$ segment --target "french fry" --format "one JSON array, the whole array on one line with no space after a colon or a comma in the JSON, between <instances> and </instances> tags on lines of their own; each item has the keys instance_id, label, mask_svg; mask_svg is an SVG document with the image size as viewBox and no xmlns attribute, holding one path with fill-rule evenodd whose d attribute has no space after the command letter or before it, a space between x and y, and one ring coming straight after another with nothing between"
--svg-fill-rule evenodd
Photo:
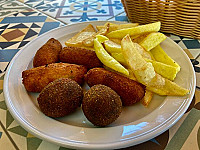
<instances>
[{"instance_id":1,"label":"french fry","mask_svg":"<svg viewBox=\"0 0 200 150\"><path fill-rule=\"evenodd\" d=\"M109 29L110 24L108 22L103 28L96 33L86 39L83 40L82 43L84 46L89 47L93 47L94 43L94 38L95 40L96 35L106 35Z\"/></svg>"},{"instance_id":2,"label":"french fry","mask_svg":"<svg viewBox=\"0 0 200 150\"><path fill-rule=\"evenodd\" d=\"M148 106L151 101L153 97L153 92L152 92L148 90L146 90L145 93L145 95L141 101L141 102L145 107L149 107Z\"/></svg>"},{"instance_id":3,"label":"french fry","mask_svg":"<svg viewBox=\"0 0 200 150\"><path fill-rule=\"evenodd\" d=\"M149 51L153 48L160 44L160 43L166 39L166 36L163 34L158 32L156 33L151 33L146 36L139 44L147 51Z\"/></svg>"},{"instance_id":4,"label":"french fry","mask_svg":"<svg viewBox=\"0 0 200 150\"><path fill-rule=\"evenodd\" d=\"M111 56L124 66L127 66L126 62L122 53L111 53Z\"/></svg>"},{"instance_id":5,"label":"french fry","mask_svg":"<svg viewBox=\"0 0 200 150\"><path fill-rule=\"evenodd\" d=\"M177 73L180 71L180 68L179 64L174 61L171 57L167 55L165 51L162 49L160 45L157 46L150 51L150 52L153 56L156 61L161 62L165 64L170 65L176 67Z\"/></svg>"},{"instance_id":6,"label":"french fry","mask_svg":"<svg viewBox=\"0 0 200 150\"><path fill-rule=\"evenodd\" d=\"M106 41L104 43L105 49L108 51L106 52L113 53L121 53L121 45L114 42L110 40Z\"/></svg>"},{"instance_id":7,"label":"french fry","mask_svg":"<svg viewBox=\"0 0 200 150\"><path fill-rule=\"evenodd\" d=\"M116 24L110 23L109 31L107 32L109 32L121 29L129 28L134 27L140 25L138 23L134 23L120 24ZM105 27L103 26L96 26L97 30L100 30Z\"/></svg>"},{"instance_id":8,"label":"french fry","mask_svg":"<svg viewBox=\"0 0 200 150\"><path fill-rule=\"evenodd\" d=\"M148 59L145 58L145 59L147 62L151 62L154 68L155 72L159 74L163 77L168 79L172 81L174 80L177 74L177 70L176 67L169 65L156 61Z\"/></svg>"},{"instance_id":9,"label":"french fry","mask_svg":"<svg viewBox=\"0 0 200 150\"><path fill-rule=\"evenodd\" d=\"M121 39L111 38L112 39L108 39L110 40L120 45L121 45Z\"/></svg>"},{"instance_id":10,"label":"french fry","mask_svg":"<svg viewBox=\"0 0 200 150\"><path fill-rule=\"evenodd\" d=\"M96 30L94 28L90 23L88 26L74 36L65 42L65 45L68 46L81 47L83 46L82 41L90 37L95 34L96 34Z\"/></svg>"},{"instance_id":11,"label":"french fry","mask_svg":"<svg viewBox=\"0 0 200 150\"><path fill-rule=\"evenodd\" d=\"M107 34L107 37L110 38L117 38L121 39L128 34L131 36L142 34L148 33L151 32L156 32L160 30L161 23L160 22L157 22L153 23L144 25L140 25L135 27L123 29L118 30L114 31L111 32Z\"/></svg>"},{"instance_id":12,"label":"french fry","mask_svg":"<svg viewBox=\"0 0 200 150\"><path fill-rule=\"evenodd\" d=\"M135 35L137 36L131 36L132 41L136 43L139 43L143 41L145 37L146 38L147 37L149 33L145 33L147 34Z\"/></svg>"},{"instance_id":13,"label":"french fry","mask_svg":"<svg viewBox=\"0 0 200 150\"><path fill-rule=\"evenodd\" d=\"M128 64L129 68L133 71L136 78L138 82L139 82L146 86L146 89L159 95L164 95L183 96L185 95L190 91L165 78L155 72L152 63L148 62L145 61L145 60L138 51L138 49L142 48L139 44L135 43L132 42L130 36L128 35L122 39L122 52L127 64Z\"/></svg>"},{"instance_id":14,"label":"french fry","mask_svg":"<svg viewBox=\"0 0 200 150\"><path fill-rule=\"evenodd\" d=\"M129 74L128 70L124 67L117 61L111 56L107 52L104 48L102 44L101 43L100 41L99 43L98 37L94 39L94 44L95 52L100 61L106 66L116 71L126 75L127 77Z\"/></svg>"}]
</instances>

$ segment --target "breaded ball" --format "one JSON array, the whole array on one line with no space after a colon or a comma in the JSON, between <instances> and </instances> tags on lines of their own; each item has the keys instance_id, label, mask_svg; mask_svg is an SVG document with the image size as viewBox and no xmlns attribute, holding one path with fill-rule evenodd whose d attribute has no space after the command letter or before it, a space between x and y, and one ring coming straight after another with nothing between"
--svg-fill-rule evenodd
<instances>
[{"instance_id":1,"label":"breaded ball","mask_svg":"<svg viewBox=\"0 0 200 150\"><path fill-rule=\"evenodd\" d=\"M83 111L86 117L90 122L96 126L106 126L112 123L113 122L118 118L122 111L122 103L120 98L118 94L113 90L111 88L104 85L99 85L101 84L93 86L85 93L82 104L82 107Z\"/></svg>"},{"instance_id":2,"label":"breaded ball","mask_svg":"<svg viewBox=\"0 0 200 150\"><path fill-rule=\"evenodd\" d=\"M81 104L83 96L83 91L81 87L74 81L68 78L60 78L48 84L42 91L37 99L39 106L42 112L46 115L50 117L62 117L67 115L71 113L77 109Z\"/></svg>"}]
</instances>

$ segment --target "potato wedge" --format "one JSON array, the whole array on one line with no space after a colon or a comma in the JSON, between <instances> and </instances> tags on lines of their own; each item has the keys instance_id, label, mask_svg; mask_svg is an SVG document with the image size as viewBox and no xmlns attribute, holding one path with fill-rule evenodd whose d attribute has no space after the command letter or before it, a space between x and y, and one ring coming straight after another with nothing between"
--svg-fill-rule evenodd
<instances>
[{"instance_id":1,"label":"potato wedge","mask_svg":"<svg viewBox=\"0 0 200 150\"><path fill-rule=\"evenodd\" d=\"M177 74L177 70L176 67L169 65L156 61L145 58L145 59L147 62L151 62L154 68L155 72L159 74L165 78L166 78L172 81L174 80Z\"/></svg>"},{"instance_id":2,"label":"potato wedge","mask_svg":"<svg viewBox=\"0 0 200 150\"><path fill-rule=\"evenodd\" d=\"M129 67L133 72L138 82L139 82L145 85L148 90L157 94L162 95L172 95L183 96L185 95L190 91L186 89L167 79L156 73L152 64L153 63L147 62L145 60L138 51L139 48L142 48L139 44L135 43L132 42L130 36L128 35L122 39L122 45L121 43L122 48L122 52L125 59Z\"/></svg>"},{"instance_id":3,"label":"potato wedge","mask_svg":"<svg viewBox=\"0 0 200 150\"><path fill-rule=\"evenodd\" d=\"M112 39L108 39L110 40L120 45L121 45L121 39L110 38Z\"/></svg>"},{"instance_id":4,"label":"potato wedge","mask_svg":"<svg viewBox=\"0 0 200 150\"><path fill-rule=\"evenodd\" d=\"M95 33L96 35L96 31L94 27L90 24L88 26L74 36L65 42L65 45L68 46L81 47L83 46L82 41L94 35Z\"/></svg>"},{"instance_id":5,"label":"potato wedge","mask_svg":"<svg viewBox=\"0 0 200 150\"><path fill-rule=\"evenodd\" d=\"M110 24L109 31L107 32L109 32L121 29L129 28L134 27L140 25L138 23L134 23L120 24L112 24L114 23ZM97 30L100 30L105 27L103 26L96 26Z\"/></svg>"},{"instance_id":6,"label":"potato wedge","mask_svg":"<svg viewBox=\"0 0 200 150\"><path fill-rule=\"evenodd\" d=\"M175 67L173 66L172 66L159 62L143 57L146 61L147 62L151 62L154 68L155 72L168 79L172 81L174 80L177 74L177 71ZM124 66L129 66L126 63L126 62L122 53L111 53L111 56L114 58L120 63Z\"/></svg>"},{"instance_id":7,"label":"potato wedge","mask_svg":"<svg viewBox=\"0 0 200 150\"><path fill-rule=\"evenodd\" d=\"M146 38L147 37L149 33L144 34L139 35L131 36L132 41L136 43L139 43L143 41L145 37Z\"/></svg>"},{"instance_id":8,"label":"potato wedge","mask_svg":"<svg viewBox=\"0 0 200 150\"><path fill-rule=\"evenodd\" d=\"M156 32L160 30L161 22L154 22L156 23L152 23L144 25L140 25L135 27L123 29L118 30L114 31L111 32L107 34L107 37L110 38L117 38L121 39L128 34L131 36L137 35L139 34L143 34L151 32Z\"/></svg>"},{"instance_id":9,"label":"potato wedge","mask_svg":"<svg viewBox=\"0 0 200 150\"><path fill-rule=\"evenodd\" d=\"M95 51L97 56L104 65L112 69L128 76L129 74L128 70L125 68L117 61L111 56L108 53L104 48L102 44L99 42L97 38L95 38L94 41L94 45Z\"/></svg>"},{"instance_id":10,"label":"potato wedge","mask_svg":"<svg viewBox=\"0 0 200 150\"><path fill-rule=\"evenodd\" d=\"M127 66L126 62L122 53L111 53L111 56L124 66Z\"/></svg>"},{"instance_id":11,"label":"potato wedge","mask_svg":"<svg viewBox=\"0 0 200 150\"><path fill-rule=\"evenodd\" d=\"M153 97L153 92L152 92L148 90L146 90L145 93L145 95L141 101L141 102L145 107L149 107L148 106L151 101Z\"/></svg>"},{"instance_id":12,"label":"potato wedge","mask_svg":"<svg viewBox=\"0 0 200 150\"><path fill-rule=\"evenodd\" d=\"M139 44L147 51L149 51L153 48L160 44L160 43L166 39L166 36L163 34L158 32L156 33L151 33L146 36Z\"/></svg>"},{"instance_id":13,"label":"potato wedge","mask_svg":"<svg viewBox=\"0 0 200 150\"><path fill-rule=\"evenodd\" d=\"M159 44L158 46L157 46L150 51L151 55L152 54L156 61L161 62L165 64L170 65L176 67L177 73L180 71L180 67L178 63L177 63L169 56L167 54L161 47Z\"/></svg>"},{"instance_id":14,"label":"potato wedge","mask_svg":"<svg viewBox=\"0 0 200 150\"><path fill-rule=\"evenodd\" d=\"M106 51L110 53L121 53L121 45L114 42L110 40L106 41L105 40L104 44Z\"/></svg>"},{"instance_id":15,"label":"potato wedge","mask_svg":"<svg viewBox=\"0 0 200 150\"><path fill-rule=\"evenodd\" d=\"M89 47L93 47L94 43L94 38L95 40L96 35L106 35L108 31L110 25L108 22L103 28L96 33L86 39L83 40L82 43L84 46Z\"/></svg>"}]
</instances>

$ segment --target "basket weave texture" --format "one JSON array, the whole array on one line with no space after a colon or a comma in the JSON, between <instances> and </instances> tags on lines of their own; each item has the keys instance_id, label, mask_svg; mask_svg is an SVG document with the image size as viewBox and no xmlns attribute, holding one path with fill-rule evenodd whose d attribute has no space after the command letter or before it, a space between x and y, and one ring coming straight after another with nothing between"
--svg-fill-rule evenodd
<instances>
[{"instance_id":1,"label":"basket weave texture","mask_svg":"<svg viewBox=\"0 0 200 150\"><path fill-rule=\"evenodd\" d=\"M136 22L140 24L145 24L155 22L157 21L161 21L161 32L172 33L177 35L191 38L200 39L200 0L172 0L174 1L168 0L121 0L124 7L126 13L128 17L131 22Z\"/></svg>"}]
</instances>

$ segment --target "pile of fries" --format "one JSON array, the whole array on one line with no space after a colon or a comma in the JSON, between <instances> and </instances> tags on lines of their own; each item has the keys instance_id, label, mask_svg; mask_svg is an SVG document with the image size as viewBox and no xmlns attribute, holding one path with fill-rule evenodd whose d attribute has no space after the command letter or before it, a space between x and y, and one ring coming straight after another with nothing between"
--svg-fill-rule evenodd
<instances>
[{"instance_id":1,"label":"pile of fries","mask_svg":"<svg viewBox=\"0 0 200 150\"><path fill-rule=\"evenodd\" d=\"M73 37L65 42L66 46L82 47L95 50L97 56L104 65L106 69L117 72L121 74L139 82L146 86L146 92L142 102L143 106L148 106L153 96L153 92L159 95L185 96L190 91L182 87L173 82L177 74L180 70L179 64L177 63L165 53L165 51L161 48L160 43L166 39L165 35L159 32L162 23L158 22L144 25L139 25L138 23L120 24L114 24L109 22L101 26L96 26L97 32L92 25L89 25Z\"/></svg>"}]
</instances>

